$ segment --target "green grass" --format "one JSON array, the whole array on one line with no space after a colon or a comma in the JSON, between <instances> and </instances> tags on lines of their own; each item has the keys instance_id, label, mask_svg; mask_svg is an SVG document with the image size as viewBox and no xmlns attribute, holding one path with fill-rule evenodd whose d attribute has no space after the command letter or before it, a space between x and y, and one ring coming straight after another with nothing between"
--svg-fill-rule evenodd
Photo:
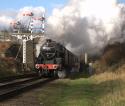
<instances>
[{"instance_id":1,"label":"green grass","mask_svg":"<svg viewBox=\"0 0 125 106\"><path fill-rule=\"evenodd\" d=\"M98 78L97 80L96 77L81 78L79 78L84 76L80 75L76 75L79 76L74 78L76 79L71 79L74 77L72 77L68 79L60 79L49 84L42 89L39 98L41 102L44 106L125 106L122 104L125 104L125 99L121 98L122 96L120 95L122 94L118 95L120 92L118 91L122 91L125 87L125 86L119 87L119 81L121 85L125 85L125 83L118 79L114 79L102 81L98 82Z\"/></svg>"}]
</instances>

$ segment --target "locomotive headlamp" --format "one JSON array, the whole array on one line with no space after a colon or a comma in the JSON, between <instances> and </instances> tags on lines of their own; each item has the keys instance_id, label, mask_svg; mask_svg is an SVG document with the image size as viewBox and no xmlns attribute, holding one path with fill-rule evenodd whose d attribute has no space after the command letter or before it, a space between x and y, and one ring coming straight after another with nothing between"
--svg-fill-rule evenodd
<instances>
[{"instance_id":1,"label":"locomotive headlamp","mask_svg":"<svg viewBox=\"0 0 125 106\"><path fill-rule=\"evenodd\" d=\"M55 65L54 68L55 69L59 66Z\"/></svg>"},{"instance_id":2,"label":"locomotive headlamp","mask_svg":"<svg viewBox=\"0 0 125 106\"><path fill-rule=\"evenodd\" d=\"M39 65L37 63L35 67L38 69L39 69Z\"/></svg>"},{"instance_id":3,"label":"locomotive headlamp","mask_svg":"<svg viewBox=\"0 0 125 106\"><path fill-rule=\"evenodd\" d=\"M53 65L53 69L57 69L58 67L58 65Z\"/></svg>"}]
</instances>

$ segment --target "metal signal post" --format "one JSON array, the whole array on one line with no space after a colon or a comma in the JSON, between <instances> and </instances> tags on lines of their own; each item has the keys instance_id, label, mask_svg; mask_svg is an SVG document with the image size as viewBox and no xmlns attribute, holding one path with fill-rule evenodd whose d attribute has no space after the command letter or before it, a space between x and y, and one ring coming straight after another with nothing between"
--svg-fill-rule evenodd
<instances>
[{"instance_id":1,"label":"metal signal post","mask_svg":"<svg viewBox=\"0 0 125 106\"><path fill-rule=\"evenodd\" d=\"M17 29L17 33L13 33L12 36L18 37L16 38L22 40L23 48L23 62L22 60L23 64L26 64L26 48L27 50L26 46L26 42L30 40L32 40L37 37L43 37L44 33L44 29L45 17L43 12L43 16L41 17L35 17L32 12L25 12L27 13L23 13L24 18L25 17L29 17L30 19L30 21L28 27L28 33L26 33L22 31L19 31L22 29L21 26L22 23L18 21L17 20L17 24L16 22L12 23L10 24L12 24L14 29L16 28ZM35 21L38 20L42 23L41 24L40 28L35 29L33 21ZM34 33L33 30L40 30L40 33Z\"/></svg>"}]
</instances>

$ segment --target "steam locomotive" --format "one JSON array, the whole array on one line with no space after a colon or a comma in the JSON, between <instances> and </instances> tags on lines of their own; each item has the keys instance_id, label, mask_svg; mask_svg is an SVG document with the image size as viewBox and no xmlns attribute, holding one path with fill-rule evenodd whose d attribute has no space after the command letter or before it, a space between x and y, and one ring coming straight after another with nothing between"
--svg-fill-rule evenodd
<instances>
[{"instance_id":1,"label":"steam locomotive","mask_svg":"<svg viewBox=\"0 0 125 106\"><path fill-rule=\"evenodd\" d=\"M38 55L37 60L35 66L40 77L42 75L57 76L60 78L62 78L66 77L67 74L71 72L70 71L75 64L78 63L78 57L76 56L68 50L62 45L61 44L51 40L52 39L46 39L45 43L41 46L39 56Z\"/></svg>"}]
</instances>

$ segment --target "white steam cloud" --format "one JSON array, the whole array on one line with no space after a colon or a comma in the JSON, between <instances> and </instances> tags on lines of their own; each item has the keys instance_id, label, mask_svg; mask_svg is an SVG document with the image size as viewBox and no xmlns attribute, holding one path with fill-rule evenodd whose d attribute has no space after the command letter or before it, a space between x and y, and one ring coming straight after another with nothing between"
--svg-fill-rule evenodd
<instances>
[{"instance_id":1,"label":"white steam cloud","mask_svg":"<svg viewBox=\"0 0 125 106\"><path fill-rule=\"evenodd\" d=\"M10 23L13 19L11 17L1 16L0 17L0 30L8 30L10 27Z\"/></svg>"},{"instance_id":2,"label":"white steam cloud","mask_svg":"<svg viewBox=\"0 0 125 106\"><path fill-rule=\"evenodd\" d=\"M101 50L106 44L116 42L114 41L123 42L125 41L125 5L123 4L118 4L116 0L69 0L69 2L64 7L60 8L59 7L54 9L52 15L48 17L46 23L47 23L46 28L46 36L47 36L63 44L69 49L74 52L77 53L84 50L85 52L92 53L97 54L95 53L100 53ZM31 11L33 12L35 16L41 16L43 12L44 11L45 11L43 7L25 7L21 9L20 9L16 16L15 15L15 19L20 21L25 24L30 23L26 20L29 20L29 18L24 18L21 14L26 11ZM3 28L9 28L9 24L12 19L12 18L4 16L0 16L0 29Z\"/></svg>"},{"instance_id":3,"label":"white steam cloud","mask_svg":"<svg viewBox=\"0 0 125 106\"><path fill-rule=\"evenodd\" d=\"M31 12L32 12L34 17L41 17L43 13L44 11L45 13L45 9L42 7L23 7L25 8L21 8L17 13L16 9L15 11L13 10L12 12L12 10L7 12L6 10L5 13L2 11L0 11L0 30L10 30L10 29L15 22L20 22L24 28L27 28L28 27L31 20L30 19L31 17L27 15L28 16L24 16L25 12L27 14Z\"/></svg>"},{"instance_id":4,"label":"white steam cloud","mask_svg":"<svg viewBox=\"0 0 125 106\"><path fill-rule=\"evenodd\" d=\"M124 31L122 22L123 23L125 19L124 15L125 7L123 4L118 4L116 0L70 0L68 4L65 7L61 8L56 8L53 10L53 14L48 19L48 28L47 32L51 35L53 35L49 37L51 37L67 45L66 46L66 47L75 52L83 50L89 53L95 53L93 54L99 53L102 48L113 39L114 39L117 41L121 40L121 36L123 42L124 40L125 35L122 34Z\"/></svg>"}]
</instances>

